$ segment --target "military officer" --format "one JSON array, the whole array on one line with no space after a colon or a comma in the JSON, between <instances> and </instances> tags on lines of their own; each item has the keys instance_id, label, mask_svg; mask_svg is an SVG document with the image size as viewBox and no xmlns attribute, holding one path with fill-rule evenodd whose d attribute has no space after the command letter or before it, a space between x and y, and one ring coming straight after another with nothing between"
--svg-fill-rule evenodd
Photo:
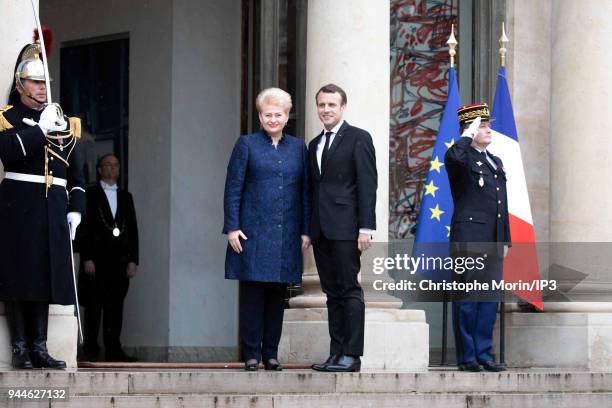
<instances>
[{"instance_id":1,"label":"military officer","mask_svg":"<svg viewBox=\"0 0 612 408\"><path fill-rule=\"evenodd\" d=\"M489 108L486 102L463 107L458 110L458 116L462 132L461 138L449 148L445 156L445 164L448 174L454 205L450 236L454 256L482 256L486 259L484 268L460 275L456 274L455 280L477 280L490 283L492 279L500 279L504 252L510 242L509 222L507 206L506 177L501 159L486 150L492 139ZM458 368L464 371L504 371L503 365L495 364L492 354L492 339L498 304L498 298L494 292L481 293L473 297L455 297L453 304L453 324L455 336Z\"/></svg>"},{"instance_id":2,"label":"military officer","mask_svg":"<svg viewBox=\"0 0 612 408\"><path fill-rule=\"evenodd\" d=\"M13 366L18 369L47 368L61 369L66 367L65 362L54 359L49 355L46 344L49 304L74 305L75 300L70 240L79 224L85 201L82 176L78 166L74 164L74 149L80 134L80 123L78 119L64 117L58 104L46 104L47 98L44 68L40 53L40 45L35 42L24 47L18 57L13 84L9 96L9 104L0 110L0 158L4 166L5 177L0 186L0 299L5 305L12 346Z\"/></svg>"}]
</instances>

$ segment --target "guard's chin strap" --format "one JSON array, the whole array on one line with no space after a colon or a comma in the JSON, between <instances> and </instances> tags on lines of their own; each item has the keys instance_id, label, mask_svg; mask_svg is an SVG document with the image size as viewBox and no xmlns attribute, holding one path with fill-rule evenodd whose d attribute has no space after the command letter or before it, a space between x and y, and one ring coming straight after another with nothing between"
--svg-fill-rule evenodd
<instances>
[{"instance_id":1,"label":"guard's chin strap","mask_svg":"<svg viewBox=\"0 0 612 408\"><path fill-rule=\"evenodd\" d=\"M32 100L37 103L41 105L43 105L47 102L45 101L40 101L33 97L26 89L23 85L20 79L19 78L16 82L16 87L20 87L24 92L25 95Z\"/></svg>"},{"instance_id":2,"label":"guard's chin strap","mask_svg":"<svg viewBox=\"0 0 612 408\"><path fill-rule=\"evenodd\" d=\"M47 102L37 100L37 99L32 96L28 93L26 91L26 96L37 103L41 105L43 105Z\"/></svg>"}]
</instances>

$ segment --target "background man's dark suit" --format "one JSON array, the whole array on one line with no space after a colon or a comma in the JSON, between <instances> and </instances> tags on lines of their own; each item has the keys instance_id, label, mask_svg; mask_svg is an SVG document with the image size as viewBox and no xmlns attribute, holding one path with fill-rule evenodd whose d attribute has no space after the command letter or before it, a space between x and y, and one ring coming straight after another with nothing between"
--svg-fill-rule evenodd
<instances>
[{"instance_id":1,"label":"background man's dark suit","mask_svg":"<svg viewBox=\"0 0 612 408\"><path fill-rule=\"evenodd\" d=\"M368 132L344 122L333 139L326 156L321 174L317 159L317 148L324 134L323 132L309 143L311 174L313 182L313 212L311 220L311 238L314 245L314 255L323 290L327 296L330 338L330 355L337 356L344 355L359 356L363 355L364 322L365 308L362 290L356 278L360 268L360 253L357 243L360 228L376 230L375 214L377 179L375 152L371 137Z\"/></svg>"},{"instance_id":2,"label":"background man's dark suit","mask_svg":"<svg viewBox=\"0 0 612 408\"><path fill-rule=\"evenodd\" d=\"M136 217L132 196L129 192L119 189L117 193L117 211L114 219L105 192L99 184L87 189L87 212L78 230L78 246L82 263L89 260L95 263L96 272L93 277L86 274L82 267L79 276L79 300L85 308L85 330L84 337L86 354L97 354L97 341L101 315L104 314L103 331L105 350L107 358L122 354L120 340L123 312L123 304L129 285L129 279L126 273L127 263L132 262L138 265L138 235ZM120 235L115 237L112 230L116 226L120 231Z\"/></svg>"}]
</instances>

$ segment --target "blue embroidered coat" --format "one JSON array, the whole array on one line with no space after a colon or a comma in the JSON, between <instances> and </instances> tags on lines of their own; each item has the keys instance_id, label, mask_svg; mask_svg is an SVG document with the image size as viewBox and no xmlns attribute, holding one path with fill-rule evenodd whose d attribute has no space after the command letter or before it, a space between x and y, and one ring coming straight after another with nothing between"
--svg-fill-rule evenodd
<instances>
[{"instance_id":1,"label":"blue embroidered coat","mask_svg":"<svg viewBox=\"0 0 612 408\"><path fill-rule=\"evenodd\" d=\"M309 235L310 215L311 211L310 180L307 149L302 139L285 134L275 148L270 137L262 130L254 134L241 136L236 143L228 165L224 198L224 233L241 229L248 239L240 241L244 252L238 254L228 244L225 265L225 279L234 279L263 282L300 283L303 270L301 243L301 235Z\"/></svg>"}]
</instances>

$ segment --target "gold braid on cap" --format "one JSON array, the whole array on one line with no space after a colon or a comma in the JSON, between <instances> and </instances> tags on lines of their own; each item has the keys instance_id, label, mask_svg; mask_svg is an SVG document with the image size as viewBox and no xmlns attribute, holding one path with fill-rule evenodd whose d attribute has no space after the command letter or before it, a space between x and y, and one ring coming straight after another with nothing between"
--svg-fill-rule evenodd
<instances>
[{"instance_id":1,"label":"gold braid on cap","mask_svg":"<svg viewBox=\"0 0 612 408\"><path fill-rule=\"evenodd\" d=\"M459 121L461 122L465 122L468 120L472 120L478 117L488 117L490 116L489 109L487 108L483 108L475 110L474 110L460 114L459 117Z\"/></svg>"}]
</instances>

